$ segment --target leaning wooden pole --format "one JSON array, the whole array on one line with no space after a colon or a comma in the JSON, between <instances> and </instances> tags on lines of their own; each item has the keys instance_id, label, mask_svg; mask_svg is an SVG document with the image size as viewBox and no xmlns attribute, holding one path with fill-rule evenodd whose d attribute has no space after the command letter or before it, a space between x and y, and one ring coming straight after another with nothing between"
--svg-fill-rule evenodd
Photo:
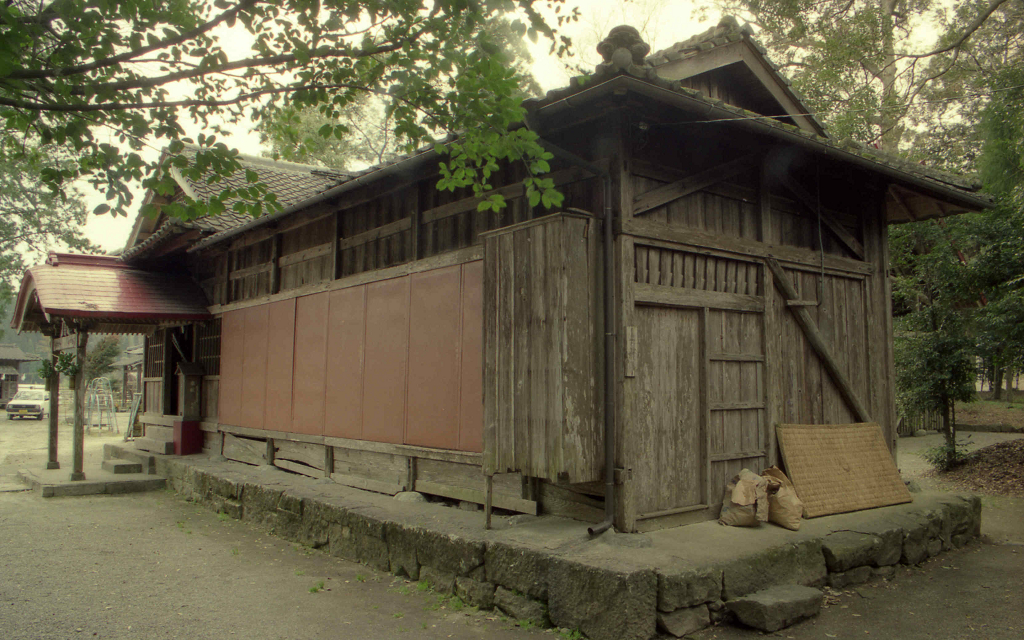
<instances>
[{"instance_id":1,"label":"leaning wooden pole","mask_svg":"<svg viewBox=\"0 0 1024 640\"><path fill-rule=\"evenodd\" d=\"M85 407L85 376L84 365L86 358L86 349L88 338L87 333L83 327L78 333L76 358L79 370L75 373L74 406L73 457L73 469L70 480L75 481L85 480L84 467L84 429Z\"/></svg>"},{"instance_id":2,"label":"leaning wooden pole","mask_svg":"<svg viewBox=\"0 0 1024 640\"><path fill-rule=\"evenodd\" d=\"M56 338L51 336L51 363L53 371L48 381L49 393L49 428L47 469L59 469L58 450L59 418L59 389L60 375L55 370L57 362Z\"/></svg>"},{"instance_id":3,"label":"leaning wooden pole","mask_svg":"<svg viewBox=\"0 0 1024 640\"><path fill-rule=\"evenodd\" d=\"M808 341L814 349L841 394L860 422L872 422L869 413L847 377L841 369L807 309L802 306L788 306ZM782 294L786 302L798 300L798 294L794 286L776 259L768 258L765 262L773 275L775 284Z\"/></svg>"}]
</instances>

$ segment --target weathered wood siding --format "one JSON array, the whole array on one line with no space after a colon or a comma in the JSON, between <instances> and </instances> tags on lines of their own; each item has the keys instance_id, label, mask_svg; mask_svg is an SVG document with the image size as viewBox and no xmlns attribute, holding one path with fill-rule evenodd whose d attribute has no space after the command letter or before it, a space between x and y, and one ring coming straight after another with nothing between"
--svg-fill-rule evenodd
<instances>
[{"instance_id":1,"label":"weathered wood siding","mask_svg":"<svg viewBox=\"0 0 1024 640\"><path fill-rule=\"evenodd\" d=\"M498 231L485 237L485 357L484 406L485 410L484 469L486 473L520 472L531 477L573 483L597 481L602 477L603 453L601 418L594 404L598 386L600 297L597 288L599 226L590 217L568 214L558 214Z\"/></svg>"},{"instance_id":2,"label":"weathered wood siding","mask_svg":"<svg viewBox=\"0 0 1024 640\"><path fill-rule=\"evenodd\" d=\"M888 309L885 238L880 201L871 190L806 171L799 177L772 168L773 155L749 150L715 154L713 162L702 164L656 147L650 155L626 163L620 196L624 234L618 241L623 287L621 339L624 385L619 434L619 462L631 475L624 487L619 526L640 531L716 517L726 482L744 467L757 472L778 461L772 425L780 422L842 424L858 419L792 313L793 304L807 310L845 379L889 435L892 429L891 338L887 332ZM800 299L786 303L765 263L768 258L780 260Z\"/></svg>"}]
</instances>

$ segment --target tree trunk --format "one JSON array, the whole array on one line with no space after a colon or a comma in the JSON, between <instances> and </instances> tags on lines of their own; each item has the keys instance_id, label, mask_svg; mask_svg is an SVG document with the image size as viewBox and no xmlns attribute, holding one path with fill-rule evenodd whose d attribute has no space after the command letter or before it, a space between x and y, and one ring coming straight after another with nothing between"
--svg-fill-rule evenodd
<instances>
[{"instance_id":1,"label":"tree trunk","mask_svg":"<svg viewBox=\"0 0 1024 640\"><path fill-rule=\"evenodd\" d=\"M955 461L955 427L952 416L952 401L947 399L943 404L942 415L942 425L946 446L946 453L945 470L953 468Z\"/></svg>"},{"instance_id":2,"label":"tree trunk","mask_svg":"<svg viewBox=\"0 0 1024 640\"><path fill-rule=\"evenodd\" d=\"M1002 388L1005 369L1002 367L994 367L994 376L990 386L993 392L993 400L1002 400Z\"/></svg>"},{"instance_id":3,"label":"tree trunk","mask_svg":"<svg viewBox=\"0 0 1024 640\"><path fill-rule=\"evenodd\" d=\"M1014 373L1012 370L1006 372L1005 376L1006 384L1006 395L1005 399L1007 403L1012 403L1013 399L1014 382Z\"/></svg>"},{"instance_id":4,"label":"tree trunk","mask_svg":"<svg viewBox=\"0 0 1024 640\"><path fill-rule=\"evenodd\" d=\"M897 70L895 48L895 24L893 19L897 4L897 0L879 0L879 11L881 19L880 29L883 65L878 78L882 85L881 98L881 106L877 121L880 128L879 146L883 151L897 153L902 135L903 127L900 123L902 116L902 102L896 86L897 78Z\"/></svg>"}]
</instances>

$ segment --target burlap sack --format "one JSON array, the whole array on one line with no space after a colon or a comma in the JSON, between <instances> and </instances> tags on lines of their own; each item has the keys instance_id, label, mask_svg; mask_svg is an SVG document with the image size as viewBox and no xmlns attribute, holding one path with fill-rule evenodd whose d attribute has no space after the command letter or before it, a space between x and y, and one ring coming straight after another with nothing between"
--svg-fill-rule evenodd
<instances>
[{"instance_id":1,"label":"burlap sack","mask_svg":"<svg viewBox=\"0 0 1024 640\"><path fill-rule=\"evenodd\" d=\"M739 474L734 477L726 487L724 492L722 509L719 520L720 524L731 526L743 526L752 527L768 520L769 514L769 508L766 491L767 481L762 477L744 468Z\"/></svg>"},{"instance_id":2,"label":"burlap sack","mask_svg":"<svg viewBox=\"0 0 1024 640\"><path fill-rule=\"evenodd\" d=\"M796 530L800 528L803 510L803 503L799 498L792 483L784 473L776 467L768 467L763 473L769 484L778 486L777 491L769 491L768 497L769 513L769 521L791 530Z\"/></svg>"}]
</instances>

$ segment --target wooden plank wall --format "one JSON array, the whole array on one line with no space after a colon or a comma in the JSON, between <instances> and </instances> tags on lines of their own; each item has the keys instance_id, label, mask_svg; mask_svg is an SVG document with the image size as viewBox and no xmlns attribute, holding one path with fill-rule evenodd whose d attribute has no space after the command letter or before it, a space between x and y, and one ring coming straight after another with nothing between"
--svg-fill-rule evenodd
<instances>
[{"instance_id":1,"label":"wooden plank wall","mask_svg":"<svg viewBox=\"0 0 1024 640\"><path fill-rule=\"evenodd\" d=\"M619 525L629 530L648 530L716 517L726 482L744 466L756 472L777 461L773 423L848 423L856 420L777 290L763 260L771 255L784 262L785 272L800 293L799 301L811 314L857 393L870 400L873 417L891 431L891 337L886 332L888 308L884 227L870 191L845 193L832 178L817 185L804 178L803 190L820 198L823 216L839 230L817 224L817 215L786 186L765 181L758 164L716 180L706 178L716 170L693 164L692 156L657 151L627 162L621 195L624 236L618 240L624 288L621 335L631 335L620 354L625 377L620 432L621 462L632 474L624 489ZM674 189L683 195L655 207L664 194ZM725 166L738 161L718 153L715 160Z\"/></svg>"},{"instance_id":2,"label":"wooden plank wall","mask_svg":"<svg viewBox=\"0 0 1024 640\"><path fill-rule=\"evenodd\" d=\"M563 214L516 225L488 235L485 241L485 297L486 302L484 406L486 417L484 470L488 473L520 472L530 477L570 483L594 482L601 479L603 463L602 417L597 408L599 383L601 299L597 284L599 226L593 218L571 214Z\"/></svg>"}]
</instances>

